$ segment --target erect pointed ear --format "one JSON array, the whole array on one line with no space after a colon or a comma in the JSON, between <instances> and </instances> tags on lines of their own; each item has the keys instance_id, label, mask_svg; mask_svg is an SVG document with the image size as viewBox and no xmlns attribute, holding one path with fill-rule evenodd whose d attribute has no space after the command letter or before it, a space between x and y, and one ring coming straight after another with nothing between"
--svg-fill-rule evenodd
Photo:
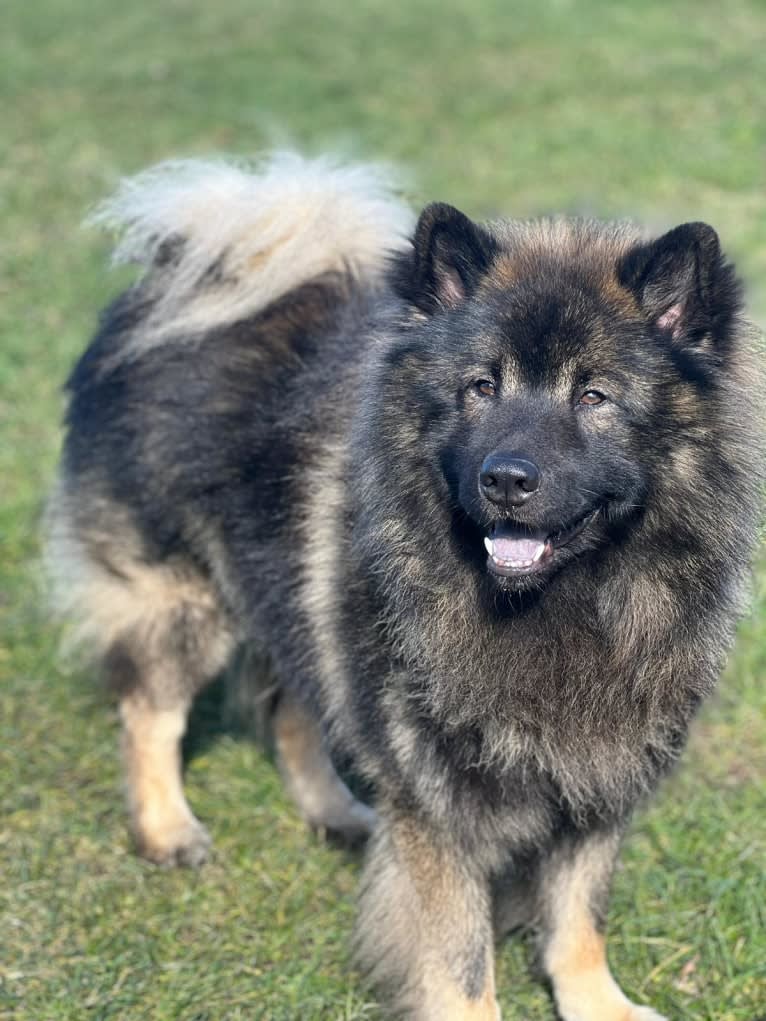
<instances>
[{"instance_id":1,"label":"erect pointed ear","mask_svg":"<svg viewBox=\"0 0 766 1021\"><path fill-rule=\"evenodd\" d=\"M432 203L423 210L418 221L413 240L412 256L399 266L395 283L400 295L428 313L441 309L456 307L472 293L489 267L496 250L496 244L487 231L452 206L441 203Z\"/></svg>"},{"instance_id":2,"label":"erect pointed ear","mask_svg":"<svg viewBox=\"0 0 766 1021\"><path fill-rule=\"evenodd\" d=\"M618 271L620 282L633 291L652 322L658 329L668 331L675 341L693 345L701 343L711 336L716 339L722 326L724 330L739 304L739 288L731 268L722 257L718 236L713 228L703 222L682 224L653 242L638 245L623 259Z\"/></svg>"}]
</instances>

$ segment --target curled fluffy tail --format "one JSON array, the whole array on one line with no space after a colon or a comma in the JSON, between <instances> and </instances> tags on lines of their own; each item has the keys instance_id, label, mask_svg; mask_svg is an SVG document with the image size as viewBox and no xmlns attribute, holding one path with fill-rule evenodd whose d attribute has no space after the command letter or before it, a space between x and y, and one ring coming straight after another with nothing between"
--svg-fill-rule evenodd
<instances>
[{"instance_id":1,"label":"curled fluffy tail","mask_svg":"<svg viewBox=\"0 0 766 1021\"><path fill-rule=\"evenodd\" d=\"M302 283L325 273L342 270L373 283L383 272L389 252L404 248L414 223L410 209L397 197L383 170L371 165L342 165L327 158L311 159L284 152L253 168L222 161L195 160L166 162L122 182L116 194L97 208L89 221L113 229L120 235L114 253L115 262L135 262L147 267L142 281L147 299L147 316L140 328L140 347L183 336L192 337L254 314Z\"/></svg>"}]
</instances>

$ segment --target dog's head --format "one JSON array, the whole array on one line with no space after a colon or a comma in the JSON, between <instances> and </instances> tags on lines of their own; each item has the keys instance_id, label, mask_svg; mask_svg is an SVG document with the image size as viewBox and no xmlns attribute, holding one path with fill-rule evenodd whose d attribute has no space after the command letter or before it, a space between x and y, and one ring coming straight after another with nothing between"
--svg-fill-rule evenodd
<instances>
[{"instance_id":1,"label":"dog's head","mask_svg":"<svg viewBox=\"0 0 766 1021\"><path fill-rule=\"evenodd\" d=\"M505 589L536 587L569 562L614 540L646 512L648 496L666 490L669 475L691 472L713 502L726 471L694 448L694 434L704 428L704 411L715 398L715 380L725 362L740 294L731 268L722 259L716 232L704 223L683 224L653 242L642 240L633 227L574 221L477 225L452 207L438 204L425 208L417 226L411 255L397 263L393 283L408 308L396 342L390 347L379 377L389 412L379 426L392 440L390 471L404 472L411 520L421 517L420 531L435 526L434 496L451 514L449 543ZM445 537L431 537L434 557Z\"/></svg>"}]
</instances>

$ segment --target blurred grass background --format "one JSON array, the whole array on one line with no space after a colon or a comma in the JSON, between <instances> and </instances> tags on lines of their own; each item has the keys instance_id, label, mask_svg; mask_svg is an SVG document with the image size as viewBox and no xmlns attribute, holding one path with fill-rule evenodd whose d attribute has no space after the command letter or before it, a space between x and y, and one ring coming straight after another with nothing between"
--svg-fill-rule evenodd
<instances>
[{"instance_id":1,"label":"blurred grass background","mask_svg":"<svg viewBox=\"0 0 766 1021\"><path fill-rule=\"evenodd\" d=\"M126 278L105 271L106 241L77 228L89 206L112 189L119 176L169 156L227 151L249 155L285 143L395 161L409 168L411 199L445 198L475 216L563 211L632 216L662 227L693 218L713 222L747 278L756 319L766 317L766 7L758 0L613 3L595 0L519 4L493 0L358 1L324 0L176 0L94 4L81 0L4 0L0 14L0 865L0 1017L38 1021L70 1019L379 1019L381 1014L349 966L348 946L358 862L321 844L305 830L286 801L272 767L254 744L222 729L213 697L197 721L188 773L189 798L216 838L216 860L198 873L154 871L129 853L116 752L117 717L84 672L62 665L55 653L57 635L45 621L37 565L39 511L59 447L60 385L93 327L95 312ZM683 1021L756 1021L766 1015L766 719L766 596L760 583L755 611L745 625L720 693L701 718L684 765L635 823L615 885L610 944L614 967L628 993ZM555 1016L546 991L532 980L527 947L515 940L499 952L499 993L507 1021L550 1021Z\"/></svg>"}]
</instances>

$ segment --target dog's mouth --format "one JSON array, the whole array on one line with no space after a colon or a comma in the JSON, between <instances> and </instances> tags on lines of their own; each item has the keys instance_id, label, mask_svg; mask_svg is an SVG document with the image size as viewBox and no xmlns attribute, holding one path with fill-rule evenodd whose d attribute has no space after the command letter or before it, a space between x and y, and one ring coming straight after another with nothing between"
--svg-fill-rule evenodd
<instances>
[{"instance_id":1,"label":"dog's mouth","mask_svg":"<svg viewBox=\"0 0 766 1021\"><path fill-rule=\"evenodd\" d=\"M531 574L545 570L554 557L557 550L571 542L599 513L599 508L588 512L563 529L552 533L530 529L507 520L496 521L483 541L488 552L487 567L490 572L501 577L514 577Z\"/></svg>"}]
</instances>

